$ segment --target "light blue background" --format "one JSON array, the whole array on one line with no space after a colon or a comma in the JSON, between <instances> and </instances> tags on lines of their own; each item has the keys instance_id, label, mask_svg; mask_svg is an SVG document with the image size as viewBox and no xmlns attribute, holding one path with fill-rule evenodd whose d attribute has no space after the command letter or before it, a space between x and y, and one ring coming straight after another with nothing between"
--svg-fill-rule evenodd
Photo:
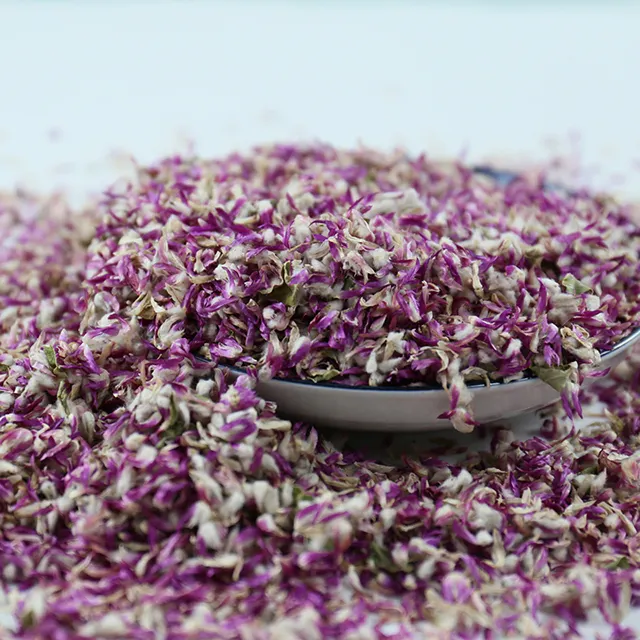
<instances>
[{"instance_id":1,"label":"light blue background","mask_svg":"<svg viewBox=\"0 0 640 640\"><path fill-rule=\"evenodd\" d=\"M550 137L566 141L571 131L581 132L586 160L602 165L608 173L627 170L640 154L638 115L640 108L640 4L571 3L553 4L368 2L92 2L6 2L0 5L0 186L26 176L44 183L72 180L69 172L96 186L104 180L101 162L110 151L127 148L145 161L171 149L191 135L203 152L217 152L272 138L320 137L344 145L360 140L379 145L403 144L437 154L456 154L467 148L472 157L546 155ZM53 128L61 135L53 141L48 137Z\"/></svg>"}]
</instances>

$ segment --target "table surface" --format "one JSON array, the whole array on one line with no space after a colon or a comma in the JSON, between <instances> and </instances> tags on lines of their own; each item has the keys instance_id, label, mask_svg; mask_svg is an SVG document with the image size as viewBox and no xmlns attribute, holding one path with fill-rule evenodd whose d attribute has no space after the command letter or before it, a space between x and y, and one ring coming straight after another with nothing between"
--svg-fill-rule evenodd
<instances>
[{"instance_id":1,"label":"table surface","mask_svg":"<svg viewBox=\"0 0 640 640\"><path fill-rule=\"evenodd\" d=\"M401 145L435 155L464 155L471 160L544 158L555 152L578 154L583 161L583 178L635 197L640 195L640 130L635 126L640 96L640 40L637 36L640 5L581 3L504 6L500 4L381 2L304 3L243 1L110 3L94 0L90 3L58 2L0 2L0 88L0 189L19 182L43 188L66 187L80 195L98 189L121 170L123 151L145 161L182 148L192 139L201 153L218 153L272 140L321 139L338 144ZM640 631L640 612L634 612L626 622ZM599 627L596 623L584 629L585 637L594 637Z\"/></svg>"}]
</instances>

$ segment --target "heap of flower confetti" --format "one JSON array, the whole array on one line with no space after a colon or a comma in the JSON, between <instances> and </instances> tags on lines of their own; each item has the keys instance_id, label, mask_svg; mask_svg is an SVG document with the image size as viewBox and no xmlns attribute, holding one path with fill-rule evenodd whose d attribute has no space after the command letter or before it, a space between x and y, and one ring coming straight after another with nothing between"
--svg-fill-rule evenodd
<instances>
[{"instance_id":1,"label":"heap of flower confetti","mask_svg":"<svg viewBox=\"0 0 640 640\"><path fill-rule=\"evenodd\" d=\"M563 411L549 419L541 435L519 443L509 431L496 431L490 448L452 463L432 455L382 463L348 447L339 450L311 426L293 425L276 417L275 409L256 395L248 375L233 383L197 356L202 347L235 349L224 357L251 357L232 346L238 335L258 339L231 309L219 317L213 311L225 308L211 283L232 295L238 282L224 256L240 245L213 231L224 212L195 205L198 190L224 188L226 174L208 173L214 165L241 175L251 173L240 157L206 165L174 159L142 173L141 184L106 196L99 221L93 211L71 212L60 198L41 200L21 194L0 198L0 618L5 637L32 639L93 638L249 638L283 640L484 637L568 638L587 614L598 611L620 639L634 636L621 625L628 608L640 599L640 453L640 361L634 357L618 372L615 386L597 386L593 393L605 407L599 420L577 433ZM185 270L180 252L193 244L205 245ZM168 207L165 171L182 185ZM251 277L269 275L272 256ZM203 221L185 227L193 207ZM224 224L251 230L235 216ZM255 162L261 172L274 171L272 164ZM249 298L243 299L246 310L259 313ZM623 216L620 228L633 233Z\"/></svg>"},{"instance_id":2,"label":"heap of flower confetti","mask_svg":"<svg viewBox=\"0 0 640 640\"><path fill-rule=\"evenodd\" d=\"M284 376L347 384L438 384L448 389L452 404L445 416L462 432L473 429L468 381L512 380L533 373L563 392L567 411L580 411L577 394L583 376L615 342L640 324L640 229L628 219L626 209L609 198L543 189L540 177L514 180L505 186L462 165L437 163L401 153L383 154L369 150L343 151L320 145L301 147L278 145L216 160L172 158L139 172L137 181L108 193L102 205L104 219L92 248L87 278L93 302L87 317L95 328L110 314L141 323L160 347L184 337L208 359L257 368L263 377Z\"/></svg>"}]
</instances>

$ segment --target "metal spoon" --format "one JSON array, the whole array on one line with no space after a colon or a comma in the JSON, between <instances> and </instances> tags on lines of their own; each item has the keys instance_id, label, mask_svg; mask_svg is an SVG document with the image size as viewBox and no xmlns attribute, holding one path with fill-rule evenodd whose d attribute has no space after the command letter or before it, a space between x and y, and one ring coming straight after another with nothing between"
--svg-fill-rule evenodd
<instances>
[{"instance_id":1,"label":"metal spoon","mask_svg":"<svg viewBox=\"0 0 640 640\"><path fill-rule=\"evenodd\" d=\"M354 430L387 431L431 431L451 428L451 422L436 418L450 408L450 401L446 391L437 386L405 388L381 387L352 387L328 383L315 383L310 381L275 378L258 382L257 390L262 397L277 404L279 414L283 417L320 426ZM507 383L495 382L488 385L481 383L471 383L467 385L473 392L472 410L477 422L485 424L529 413L548 406L559 400L560 394L539 378L527 377ZM598 370L613 368L623 360L640 337L640 328L616 344L614 348L603 354ZM237 376L243 371L228 366L229 371Z\"/></svg>"},{"instance_id":2,"label":"metal spoon","mask_svg":"<svg viewBox=\"0 0 640 640\"><path fill-rule=\"evenodd\" d=\"M276 378L258 382L257 389L262 397L277 404L279 414L284 417L321 426L352 430L385 431L432 431L451 428L450 420L436 418L451 407L447 392L439 386L401 388L385 387L355 387L329 383L317 383L301 380ZM473 391L472 409L477 422L486 424L539 410L558 401L561 394L537 377L531 376L507 383L496 382L486 385L480 382L466 385ZM640 337L640 327L602 355L598 370L613 368L623 360ZM476 173L485 175L504 185L517 178L516 174L483 166L474 168ZM235 376L244 372L234 367L223 367ZM567 191L556 185L547 185L547 189Z\"/></svg>"}]
</instances>

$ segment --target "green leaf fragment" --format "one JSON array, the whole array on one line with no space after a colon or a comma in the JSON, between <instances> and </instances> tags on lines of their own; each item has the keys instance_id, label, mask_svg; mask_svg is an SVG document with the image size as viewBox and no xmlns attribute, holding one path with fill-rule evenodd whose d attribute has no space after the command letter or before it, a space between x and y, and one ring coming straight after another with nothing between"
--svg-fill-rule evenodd
<instances>
[{"instance_id":1,"label":"green leaf fragment","mask_svg":"<svg viewBox=\"0 0 640 640\"><path fill-rule=\"evenodd\" d=\"M303 501L309 501L313 500L313 497L298 486L293 486L293 500L296 505Z\"/></svg>"},{"instance_id":2,"label":"green leaf fragment","mask_svg":"<svg viewBox=\"0 0 640 640\"><path fill-rule=\"evenodd\" d=\"M175 398L172 397L170 401L170 414L163 434L164 436L163 441L164 443L176 440L186 431L188 425L184 421L176 403Z\"/></svg>"},{"instance_id":3,"label":"green leaf fragment","mask_svg":"<svg viewBox=\"0 0 640 640\"><path fill-rule=\"evenodd\" d=\"M630 563L628 557L624 556L620 556L618 559L611 563L606 567L609 569L630 569Z\"/></svg>"},{"instance_id":4,"label":"green leaf fragment","mask_svg":"<svg viewBox=\"0 0 640 640\"><path fill-rule=\"evenodd\" d=\"M598 466L594 464L584 468L581 472L582 474L589 475L597 475L600 471L599 467Z\"/></svg>"},{"instance_id":5,"label":"green leaf fragment","mask_svg":"<svg viewBox=\"0 0 640 640\"><path fill-rule=\"evenodd\" d=\"M344 280L343 286L343 290L345 291L349 291L355 288L356 284L355 280L350 276L347 275Z\"/></svg>"},{"instance_id":6,"label":"green leaf fragment","mask_svg":"<svg viewBox=\"0 0 640 640\"><path fill-rule=\"evenodd\" d=\"M269 297L281 302L288 307L294 306L297 300L298 286L291 286L287 284L282 284L282 285L275 287L269 295Z\"/></svg>"},{"instance_id":7,"label":"green leaf fragment","mask_svg":"<svg viewBox=\"0 0 640 640\"><path fill-rule=\"evenodd\" d=\"M288 284L293 272L293 266L291 262L285 262L282 268L282 275L284 282L283 284L273 288L268 297L283 303L285 306L290 307L296 305L299 298L300 288L298 285L293 285Z\"/></svg>"},{"instance_id":8,"label":"green leaf fragment","mask_svg":"<svg viewBox=\"0 0 640 640\"><path fill-rule=\"evenodd\" d=\"M307 377L314 382L324 382L329 381L334 378L340 375L340 372L336 368L331 367L324 371L314 372Z\"/></svg>"},{"instance_id":9,"label":"green leaf fragment","mask_svg":"<svg viewBox=\"0 0 640 640\"><path fill-rule=\"evenodd\" d=\"M531 367L532 372L541 380L560 393L564 390L571 378L572 372L571 367L567 365L555 366L540 365Z\"/></svg>"},{"instance_id":10,"label":"green leaf fragment","mask_svg":"<svg viewBox=\"0 0 640 640\"><path fill-rule=\"evenodd\" d=\"M402 571L394 564L389 551L379 544L374 541L371 546L371 557L376 567L382 570L392 573L396 573Z\"/></svg>"},{"instance_id":11,"label":"green leaf fragment","mask_svg":"<svg viewBox=\"0 0 640 640\"><path fill-rule=\"evenodd\" d=\"M21 619L22 625L24 629L29 629L35 626L38 620L35 613L32 611L28 611L24 613Z\"/></svg>"},{"instance_id":12,"label":"green leaf fragment","mask_svg":"<svg viewBox=\"0 0 640 640\"><path fill-rule=\"evenodd\" d=\"M57 394L57 398L64 410L65 414L69 415L70 411L69 410L68 401L69 395L65 388L65 382L61 381L58 388Z\"/></svg>"},{"instance_id":13,"label":"green leaf fragment","mask_svg":"<svg viewBox=\"0 0 640 640\"><path fill-rule=\"evenodd\" d=\"M58 369L57 360L56 356L55 351L50 345L45 345L43 348L47 363L52 372L57 373Z\"/></svg>"},{"instance_id":14,"label":"green leaf fragment","mask_svg":"<svg viewBox=\"0 0 640 640\"><path fill-rule=\"evenodd\" d=\"M561 283L565 289L567 293L575 295L579 295L587 292L591 292L593 290L587 285L586 285L576 278L571 274L567 274L561 281Z\"/></svg>"}]
</instances>

